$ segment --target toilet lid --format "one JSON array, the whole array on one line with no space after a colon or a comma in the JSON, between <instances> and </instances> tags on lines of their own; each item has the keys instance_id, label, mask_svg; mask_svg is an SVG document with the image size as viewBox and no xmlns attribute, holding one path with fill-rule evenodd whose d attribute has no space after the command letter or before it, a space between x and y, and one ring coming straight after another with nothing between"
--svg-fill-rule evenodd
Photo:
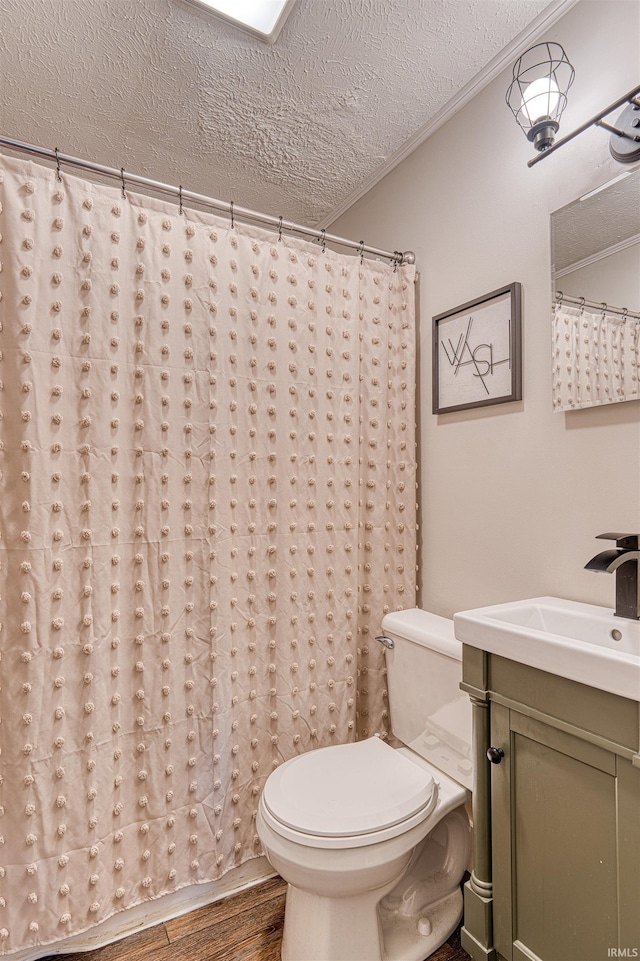
<instances>
[{"instance_id":1,"label":"toilet lid","mask_svg":"<svg viewBox=\"0 0 640 961\"><path fill-rule=\"evenodd\" d=\"M429 773L396 751L378 737L373 737L365 741L319 749L290 759L272 773L265 784L263 802L268 811L281 823L303 834L330 837L356 836L378 831L407 819L430 803L434 792L434 779Z\"/></svg>"}]
</instances>

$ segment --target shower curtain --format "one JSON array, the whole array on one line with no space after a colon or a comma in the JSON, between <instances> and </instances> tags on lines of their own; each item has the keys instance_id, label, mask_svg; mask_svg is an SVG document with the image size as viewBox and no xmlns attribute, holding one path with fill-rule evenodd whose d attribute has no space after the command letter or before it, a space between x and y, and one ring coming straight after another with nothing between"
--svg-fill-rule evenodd
<instances>
[{"instance_id":1,"label":"shower curtain","mask_svg":"<svg viewBox=\"0 0 640 961\"><path fill-rule=\"evenodd\" d=\"M560 301L554 306L553 323L553 407L555 411L574 410L638 399L640 395L640 321L606 309L606 304L599 310L583 306L574 306Z\"/></svg>"},{"instance_id":2,"label":"shower curtain","mask_svg":"<svg viewBox=\"0 0 640 961\"><path fill-rule=\"evenodd\" d=\"M0 158L0 409L0 506L2 726L0 844L0 954L68 937L131 905L193 883L212 880L260 852L254 819L261 788L272 769L294 754L386 730L387 708L382 654L374 639L384 612L415 604L414 270L321 251L314 244L161 202L86 181L21 159Z\"/></svg>"}]
</instances>

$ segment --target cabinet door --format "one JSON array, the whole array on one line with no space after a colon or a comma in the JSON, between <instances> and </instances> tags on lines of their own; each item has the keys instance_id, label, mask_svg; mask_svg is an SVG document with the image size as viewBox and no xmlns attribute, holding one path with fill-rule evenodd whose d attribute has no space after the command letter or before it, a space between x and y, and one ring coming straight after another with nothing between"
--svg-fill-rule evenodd
<instances>
[{"instance_id":1,"label":"cabinet door","mask_svg":"<svg viewBox=\"0 0 640 961\"><path fill-rule=\"evenodd\" d=\"M505 759L498 765L492 765L492 827L495 947L509 961L604 961L619 943L616 834L616 757L602 749L494 703L491 708L492 744L505 750Z\"/></svg>"}]
</instances>

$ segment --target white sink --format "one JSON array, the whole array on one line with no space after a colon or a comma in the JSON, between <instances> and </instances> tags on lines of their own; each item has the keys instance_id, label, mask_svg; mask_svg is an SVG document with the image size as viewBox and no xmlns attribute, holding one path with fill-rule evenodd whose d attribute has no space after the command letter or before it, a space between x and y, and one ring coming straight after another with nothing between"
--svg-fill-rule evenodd
<instances>
[{"instance_id":1,"label":"white sink","mask_svg":"<svg viewBox=\"0 0 640 961\"><path fill-rule=\"evenodd\" d=\"M454 617L455 637L463 643L602 690L640 701L640 622L618 617L609 609L552 597L541 597L456 613Z\"/></svg>"}]
</instances>

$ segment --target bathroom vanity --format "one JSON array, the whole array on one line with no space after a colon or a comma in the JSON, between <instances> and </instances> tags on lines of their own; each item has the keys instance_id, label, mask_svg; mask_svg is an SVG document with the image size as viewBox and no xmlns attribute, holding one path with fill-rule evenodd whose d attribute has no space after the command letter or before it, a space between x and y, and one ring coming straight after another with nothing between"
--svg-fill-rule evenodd
<instances>
[{"instance_id":1,"label":"bathroom vanity","mask_svg":"<svg viewBox=\"0 0 640 961\"><path fill-rule=\"evenodd\" d=\"M543 597L534 601L555 603L526 611L503 605L455 616L456 635L463 643L463 689L470 695L474 714L474 758L476 767L474 795L475 865L466 889L462 945L476 961L600 961L609 957L640 957L640 652L640 624L618 618L598 607L590 610L607 615L596 628L622 634L622 652L609 644L601 665L600 680L614 688L609 675L622 665L620 694L595 686L597 673L583 674L591 683L553 673L553 653L560 671L581 675L581 651L571 646L580 643L593 645L583 653L588 659L598 655L593 637L586 641L565 636L582 630L572 618L590 607ZM562 622L559 605L570 605L570 617ZM548 653L539 655L544 642L550 645Z\"/></svg>"}]
</instances>

